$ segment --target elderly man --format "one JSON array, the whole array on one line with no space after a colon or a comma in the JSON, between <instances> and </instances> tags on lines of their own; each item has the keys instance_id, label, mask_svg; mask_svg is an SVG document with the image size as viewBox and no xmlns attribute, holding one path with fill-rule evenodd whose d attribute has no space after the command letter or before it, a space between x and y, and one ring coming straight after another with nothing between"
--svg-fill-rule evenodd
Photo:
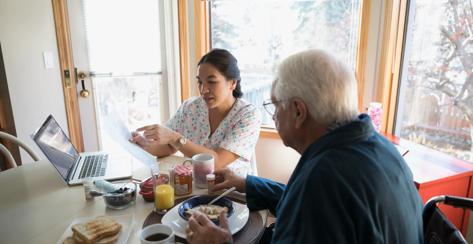
<instances>
[{"instance_id":1,"label":"elderly man","mask_svg":"<svg viewBox=\"0 0 473 244\"><path fill-rule=\"evenodd\" d=\"M390 142L373 130L370 118L366 114L357 115L357 84L352 72L343 64L327 53L320 50L310 50L293 55L283 61L279 68L276 80L273 84L271 100L266 106L275 105L272 115L279 133L285 145L293 148L302 155L287 185L249 175L245 179L228 171L215 172L222 175L225 181L215 186L215 190L236 186L239 191L246 192L248 207L252 210L268 209L278 218L271 237L271 243L422 243L422 204L413 182L412 175L404 160ZM220 226L216 226L201 214L194 214L188 223L188 242L193 243L227 243L232 241L225 217L222 214Z\"/></svg>"}]
</instances>

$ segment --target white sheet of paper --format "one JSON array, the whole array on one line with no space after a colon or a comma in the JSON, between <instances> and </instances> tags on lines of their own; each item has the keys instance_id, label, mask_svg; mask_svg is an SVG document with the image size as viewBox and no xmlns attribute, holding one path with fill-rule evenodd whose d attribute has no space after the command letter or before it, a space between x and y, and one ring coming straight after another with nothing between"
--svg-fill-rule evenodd
<instances>
[{"instance_id":1,"label":"white sheet of paper","mask_svg":"<svg viewBox=\"0 0 473 244\"><path fill-rule=\"evenodd\" d=\"M112 111L108 116L104 117L103 121L106 133L115 141L120 145L129 153L134 157L143 163L149 166L155 165L157 160L155 156L151 154L144 150L136 144L129 141L131 137L131 133L129 130L118 116L114 116Z\"/></svg>"}]
</instances>

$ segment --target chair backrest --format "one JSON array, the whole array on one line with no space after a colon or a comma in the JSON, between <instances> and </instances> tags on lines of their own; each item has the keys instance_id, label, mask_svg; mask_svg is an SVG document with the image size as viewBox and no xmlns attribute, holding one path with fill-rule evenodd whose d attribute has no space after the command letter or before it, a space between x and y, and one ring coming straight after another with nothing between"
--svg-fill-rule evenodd
<instances>
[{"instance_id":1,"label":"chair backrest","mask_svg":"<svg viewBox=\"0 0 473 244\"><path fill-rule=\"evenodd\" d=\"M30 156L34 161L36 161L40 160L40 157L26 144L14 136L9 134L5 132L0 131L0 139L3 139L8 140L16 144L25 150ZM8 163L9 163L11 168L17 167L17 164L9 150L2 144L0 144L0 152L4 154Z\"/></svg>"}]
</instances>

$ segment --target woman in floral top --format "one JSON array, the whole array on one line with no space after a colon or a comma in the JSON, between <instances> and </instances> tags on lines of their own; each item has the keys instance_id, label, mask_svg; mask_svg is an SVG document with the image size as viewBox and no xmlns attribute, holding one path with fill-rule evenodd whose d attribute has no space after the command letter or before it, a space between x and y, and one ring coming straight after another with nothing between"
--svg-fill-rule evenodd
<instances>
[{"instance_id":1,"label":"woman in floral top","mask_svg":"<svg viewBox=\"0 0 473 244\"><path fill-rule=\"evenodd\" d=\"M181 151L185 156L190 157L199 153L205 153L212 154L215 159L215 169L228 167L240 174L256 174L255 156L254 152L259 133L261 122L260 115L256 107L240 98L243 94L240 87L241 80L236 58L228 50L214 49L201 58L198 64L198 71L197 80L201 96L188 99L180 107L174 116L164 126L156 124L139 128L133 134L132 140L149 152L159 157L173 154L177 151ZM143 131L143 137L137 132Z\"/></svg>"}]
</instances>

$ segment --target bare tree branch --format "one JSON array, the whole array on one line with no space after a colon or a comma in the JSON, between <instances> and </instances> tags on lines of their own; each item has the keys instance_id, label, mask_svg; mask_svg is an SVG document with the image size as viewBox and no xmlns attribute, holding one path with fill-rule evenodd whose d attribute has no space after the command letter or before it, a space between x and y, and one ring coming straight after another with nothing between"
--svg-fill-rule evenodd
<instances>
[{"instance_id":1,"label":"bare tree branch","mask_svg":"<svg viewBox=\"0 0 473 244\"><path fill-rule=\"evenodd\" d=\"M465 21L465 25L468 32L468 36L470 36L461 44L464 46L468 45L473 40L472 36L473 36L472 28L472 24L469 18L465 17L467 16L471 16L472 12L472 8L471 1L468 1L469 5L469 7L463 9L463 16L465 16L464 21Z\"/></svg>"},{"instance_id":2,"label":"bare tree branch","mask_svg":"<svg viewBox=\"0 0 473 244\"><path fill-rule=\"evenodd\" d=\"M473 39L473 37L472 37L470 32L470 37L469 37L462 42L462 46L467 46L467 45L472 43ZM468 31L471 32L471 30Z\"/></svg>"},{"instance_id":3,"label":"bare tree branch","mask_svg":"<svg viewBox=\"0 0 473 244\"><path fill-rule=\"evenodd\" d=\"M472 73L470 73L465 80L464 84L462 86L460 91L456 97L454 98L457 99L463 99L461 98L465 95L464 94L467 90L467 88L471 85L469 84L473 84L473 80Z\"/></svg>"},{"instance_id":4,"label":"bare tree branch","mask_svg":"<svg viewBox=\"0 0 473 244\"><path fill-rule=\"evenodd\" d=\"M459 44L461 45L461 43L457 43L459 42L452 36L454 36L453 32L450 32L445 26L441 26L440 29L441 33L449 40L452 46L454 46L454 50L458 50Z\"/></svg>"},{"instance_id":5,"label":"bare tree branch","mask_svg":"<svg viewBox=\"0 0 473 244\"><path fill-rule=\"evenodd\" d=\"M471 20L472 15L473 17L473 5L471 0L468 0L468 7L469 13L466 15L471 18L467 18L466 19L467 23L470 30L473 29L473 24ZM471 33L472 34L473 36L473 33Z\"/></svg>"},{"instance_id":6,"label":"bare tree branch","mask_svg":"<svg viewBox=\"0 0 473 244\"><path fill-rule=\"evenodd\" d=\"M456 0L450 0L449 3L452 9L452 13L454 18L453 25L450 25L450 27L452 27L454 33L457 33L462 30L458 30L457 28L457 25L455 24L459 23L458 10L458 1Z\"/></svg>"},{"instance_id":7,"label":"bare tree branch","mask_svg":"<svg viewBox=\"0 0 473 244\"><path fill-rule=\"evenodd\" d=\"M466 47L468 45L473 42L473 35L471 19L466 16L471 16L473 12L472 11L472 5L471 1L468 1L468 8L464 8L463 11L464 20L465 26L467 30L468 34L468 38L467 38L463 41L462 46Z\"/></svg>"},{"instance_id":8,"label":"bare tree branch","mask_svg":"<svg viewBox=\"0 0 473 244\"><path fill-rule=\"evenodd\" d=\"M440 29L441 33L450 41L450 50L448 54L447 55L446 60L449 62L454 58L459 49L459 45L461 45L461 43L457 43L459 42L453 38L453 33L447 30L445 26L441 26Z\"/></svg>"}]
</instances>

